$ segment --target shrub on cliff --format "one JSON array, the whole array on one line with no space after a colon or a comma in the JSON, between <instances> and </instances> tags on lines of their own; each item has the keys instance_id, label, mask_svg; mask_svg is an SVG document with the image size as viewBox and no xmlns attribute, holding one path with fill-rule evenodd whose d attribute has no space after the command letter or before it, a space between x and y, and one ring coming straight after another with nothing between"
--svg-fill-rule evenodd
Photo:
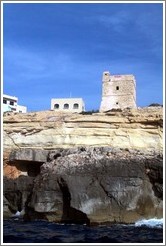
<instances>
[{"instance_id":1,"label":"shrub on cliff","mask_svg":"<svg viewBox=\"0 0 166 246\"><path fill-rule=\"evenodd\" d=\"M92 115L94 113L98 113L100 111L98 110L93 110L89 111L85 111L80 113L80 114L85 115Z\"/></svg>"},{"instance_id":2,"label":"shrub on cliff","mask_svg":"<svg viewBox=\"0 0 166 246\"><path fill-rule=\"evenodd\" d=\"M163 105L158 103L153 103L148 106L149 107L163 107Z\"/></svg>"}]
</instances>

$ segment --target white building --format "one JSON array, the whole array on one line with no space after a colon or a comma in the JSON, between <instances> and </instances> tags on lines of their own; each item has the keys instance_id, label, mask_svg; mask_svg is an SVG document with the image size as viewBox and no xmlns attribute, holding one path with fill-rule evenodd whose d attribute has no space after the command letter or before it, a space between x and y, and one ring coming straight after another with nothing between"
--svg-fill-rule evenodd
<instances>
[{"instance_id":1,"label":"white building","mask_svg":"<svg viewBox=\"0 0 166 246\"><path fill-rule=\"evenodd\" d=\"M85 106L84 102L82 98L53 98L55 99L51 99L51 110L61 111L68 112L75 112L79 113L85 111Z\"/></svg>"},{"instance_id":2,"label":"white building","mask_svg":"<svg viewBox=\"0 0 166 246\"><path fill-rule=\"evenodd\" d=\"M3 94L3 112L11 111L15 112L26 113L27 111L27 107L19 105L18 104L18 98L14 96L10 96L5 94Z\"/></svg>"}]
</instances>

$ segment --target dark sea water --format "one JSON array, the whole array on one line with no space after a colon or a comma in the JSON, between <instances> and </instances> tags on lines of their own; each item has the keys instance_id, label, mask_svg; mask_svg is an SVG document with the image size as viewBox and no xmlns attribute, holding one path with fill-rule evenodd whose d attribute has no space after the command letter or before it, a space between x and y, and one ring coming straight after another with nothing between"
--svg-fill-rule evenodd
<instances>
[{"instance_id":1,"label":"dark sea water","mask_svg":"<svg viewBox=\"0 0 166 246\"><path fill-rule=\"evenodd\" d=\"M42 243L77 243L110 243L114 244L119 243L163 243L163 219L159 220L155 219L140 221L134 224L128 225L117 224L108 226L104 225L100 226L91 226L91 227L84 225L67 225L48 222L44 221L25 222L22 220L17 218L13 219L8 220L4 220L3 225L3 243Z\"/></svg>"}]
</instances>

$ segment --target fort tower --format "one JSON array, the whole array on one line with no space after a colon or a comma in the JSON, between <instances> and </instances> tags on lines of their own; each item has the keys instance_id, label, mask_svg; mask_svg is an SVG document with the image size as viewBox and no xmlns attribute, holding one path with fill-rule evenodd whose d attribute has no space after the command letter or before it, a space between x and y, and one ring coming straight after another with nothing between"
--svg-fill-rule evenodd
<instances>
[{"instance_id":1,"label":"fort tower","mask_svg":"<svg viewBox=\"0 0 166 246\"><path fill-rule=\"evenodd\" d=\"M108 111L109 110L115 108L119 108L123 109L128 107L131 108L136 108L136 83L135 79L133 75L112 75L107 71L106 70L103 74L102 83L102 99L100 107L100 112Z\"/></svg>"}]
</instances>

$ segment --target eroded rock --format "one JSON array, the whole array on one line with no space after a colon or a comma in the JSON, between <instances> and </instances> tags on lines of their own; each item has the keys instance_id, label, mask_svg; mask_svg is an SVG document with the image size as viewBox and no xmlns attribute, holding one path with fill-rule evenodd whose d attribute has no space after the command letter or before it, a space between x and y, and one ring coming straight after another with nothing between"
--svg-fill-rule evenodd
<instances>
[{"instance_id":1,"label":"eroded rock","mask_svg":"<svg viewBox=\"0 0 166 246\"><path fill-rule=\"evenodd\" d=\"M28 189L28 195L25 195L25 189L21 188L24 186L20 183L20 189L17 178L17 189L14 190L13 196L9 193L7 185L5 190L8 196L5 196L12 205L20 209L25 206L25 219L42 218L57 222L74 223L99 223L114 222L131 223L141 218L162 217L162 156L158 156L151 152L141 152L136 150L131 152L126 149L116 149L111 148L85 147L83 148L65 149L51 150L47 157L48 161L41 165L39 174L31 180L32 189ZM22 207L20 208L14 203L14 199L17 203L22 199L18 195L18 189L25 197L21 201ZM22 181L27 182L25 177ZM149 175L153 170L153 175ZM16 198L13 197L15 193Z\"/></svg>"},{"instance_id":2,"label":"eroded rock","mask_svg":"<svg viewBox=\"0 0 166 246\"><path fill-rule=\"evenodd\" d=\"M104 113L97 113L90 115L57 113L53 111L47 111L25 114L11 114L4 116L4 123L3 127L4 133L4 212L5 216L9 216L13 213L24 210L24 219L28 220L39 219L45 219L52 221L70 223L95 223L118 222L130 223L142 218L162 217L163 209L162 199L163 195L163 157L162 153L163 149L163 113L161 107L151 108L129 109L117 111L112 111Z\"/></svg>"}]
</instances>

